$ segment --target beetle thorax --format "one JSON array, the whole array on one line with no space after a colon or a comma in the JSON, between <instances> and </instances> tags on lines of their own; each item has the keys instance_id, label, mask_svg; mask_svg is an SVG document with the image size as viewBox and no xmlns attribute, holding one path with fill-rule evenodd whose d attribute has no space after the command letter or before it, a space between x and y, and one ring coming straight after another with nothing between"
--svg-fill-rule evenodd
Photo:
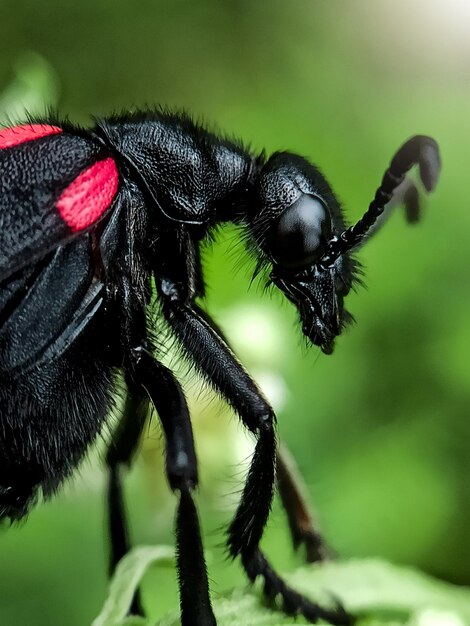
<instances>
[{"instance_id":1,"label":"beetle thorax","mask_svg":"<svg viewBox=\"0 0 470 626\"><path fill-rule=\"evenodd\" d=\"M236 203L236 197L244 192L252 161L242 148L233 143L222 141L192 122L189 118L160 115L154 115L153 119L120 120L98 123L97 131L120 156L144 193L165 216L175 221L188 224L208 224L223 219L218 208Z\"/></svg>"}]
</instances>

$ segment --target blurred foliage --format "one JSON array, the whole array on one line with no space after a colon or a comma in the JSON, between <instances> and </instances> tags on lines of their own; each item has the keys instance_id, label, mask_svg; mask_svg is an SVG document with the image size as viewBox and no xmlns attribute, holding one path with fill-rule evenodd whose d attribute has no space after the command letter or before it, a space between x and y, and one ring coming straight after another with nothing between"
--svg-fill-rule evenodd
<instances>
[{"instance_id":1,"label":"blurred foliage","mask_svg":"<svg viewBox=\"0 0 470 626\"><path fill-rule=\"evenodd\" d=\"M331 545L344 557L376 555L421 569L460 584L470 584L469 344L469 245L470 213L465 189L470 147L470 2L463 0L350 0L226 0L168 1L44 0L3 0L0 27L0 115L16 120L22 107L39 114L52 105L78 123L89 123L90 116L155 103L184 109L250 144L254 151L288 149L304 154L323 169L344 204L350 221L362 215L394 150L411 134L428 133L440 141L444 171L437 192L429 199L421 225L410 229L398 212L360 254L368 288L350 296L348 306L359 322L340 339L332 358L304 349L293 310L276 296L270 301L254 286L248 291L250 271L234 229L227 228L206 255L207 304L278 409L280 433L295 454ZM26 523L7 530L0 536L0 623L9 626L84 626L98 613L106 592L102 472L97 451L82 467L79 477L53 501L39 506ZM207 546L213 553L210 571L215 598L244 579L238 567L223 560L221 527L233 512L251 444L225 406L204 392L190 370L169 355L190 396L201 468L200 508ZM135 543L171 543L174 502L162 477L160 436L153 422L144 439L142 453L126 484ZM178 606L174 573L151 570L144 582L144 599L154 619ZM301 561L291 555L283 514L275 508L264 543L275 564L286 570Z\"/></svg>"}]
</instances>

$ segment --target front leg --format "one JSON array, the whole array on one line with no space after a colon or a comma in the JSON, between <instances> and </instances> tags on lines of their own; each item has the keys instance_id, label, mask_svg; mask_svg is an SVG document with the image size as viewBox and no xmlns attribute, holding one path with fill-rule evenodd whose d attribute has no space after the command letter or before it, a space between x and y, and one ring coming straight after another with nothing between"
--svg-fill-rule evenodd
<instances>
[{"instance_id":1,"label":"front leg","mask_svg":"<svg viewBox=\"0 0 470 626\"><path fill-rule=\"evenodd\" d=\"M240 555L251 555L258 545L268 518L274 493L276 444L274 412L254 382L225 343L218 335L205 315L197 305L184 302L177 285L166 278L159 280L157 277L157 287L162 303L162 312L179 340L183 350L200 372L231 405L239 415L243 423L257 438L257 442L247 481L239 507L229 529L228 544L230 553L233 558Z\"/></svg>"},{"instance_id":2,"label":"front leg","mask_svg":"<svg viewBox=\"0 0 470 626\"><path fill-rule=\"evenodd\" d=\"M184 288L168 278L156 275L156 281L164 315L181 344L183 351L215 389L221 393L237 412L243 423L258 439L240 503L229 527L227 545L232 558L239 556L247 575L252 582L261 575L264 581L264 592L271 601L281 598L283 610L289 614L300 614L313 623L320 617L333 624L348 624L351 620L341 607L330 610L321 607L291 589L274 570L258 547L269 515L274 492L276 455L275 418L274 412L254 382L216 331L210 321L197 305L184 299Z\"/></svg>"}]
</instances>

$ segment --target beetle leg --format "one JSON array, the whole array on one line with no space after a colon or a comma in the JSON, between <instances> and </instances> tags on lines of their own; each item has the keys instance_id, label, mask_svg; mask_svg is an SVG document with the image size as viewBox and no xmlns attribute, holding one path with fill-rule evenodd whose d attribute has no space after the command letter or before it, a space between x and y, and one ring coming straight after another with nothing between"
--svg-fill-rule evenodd
<instances>
[{"instance_id":1,"label":"beetle leg","mask_svg":"<svg viewBox=\"0 0 470 626\"><path fill-rule=\"evenodd\" d=\"M247 561L242 557L244 568L249 579L253 583L260 575L263 579L264 585L263 589L265 596L274 604L279 597L282 601L282 610L288 615L301 615L308 621L315 624L319 618L334 626L351 626L354 622L354 618L349 615L337 600L333 609L328 609L316 604L287 585L283 579L277 574L260 549L256 549L253 555Z\"/></svg>"},{"instance_id":2,"label":"beetle leg","mask_svg":"<svg viewBox=\"0 0 470 626\"><path fill-rule=\"evenodd\" d=\"M189 412L182 388L170 370L154 359L144 346L133 348L132 363L132 376L147 392L158 413L163 428L166 444L166 471L170 487L175 491L179 491L180 497L176 519L177 561L179 582L182 626L215 626L216 622L211 606L207 573L197 511L191 493L196 487L198 482L197 461Z\"/></svg>"},{"instance_id":3,"label":"beetle leg","mask_svg":"<svg viewBox=\"0 0 470 626\"><path fill-rule=\"evenodd\" d=\"M307 563L327 560L331 556L320 532L315 529L316 524L307 501L306 490L301 476L299 472L294 459L284 443L278 441L276 456L276 482L282 505L286 513L293 545L296 550L301 544L305 544L305 555ZM230 347L227 339L218 325L206 313L206 320L224 343Z\"/></svg>"},{"instance_id":4,"label":"beetle leg","mask_svg":"<svg viewBox=\"0 0 470 626\"><path fill-rule=\"evenodd\" d=\"M334 624L350 624L350 618L340 606L330 610L324 609L291 589L274 570L258 547L269 515L274 491L276 454L275 419L274 413L255 383L237 360L230 349L218 335L202 310L196 305L179 301L177 285L157 278L157 288L161 297L163 312L186 354L206 378L223 396L239 414L243 423L258 439L240 503L229 527L227 545L232 558L239 556L249 579L253 582L260 576L264 579L264 593L271 600L281 597L283 610L289 614L300 614L314 623L320 617Z\"/></svg>"},{"instance_id":5,"label":"beetle leg","mask_svg":"<svg viewBox=\"0 0 470 626\"><path fill-rule=\"evenodd\" d=\"M310 563L326 560L331 556L329 551L320 532L316 528L316 524L307 501L306 491L294 459L284 444L279 444L277 451L277 461L276 472L278 491L287 516L294 549L298 548L301 544L305 544L305 553L306 561Z\"/></svg>"},{"instance_id":6,"label":"beetle leg","mask_svg":"<svg viewBox=\"0 0 470 626\"><path fill-rule=\"evenodd\" d=\"M295 550L303 543L306 549L305 556L307 562L316 562L328 559L330 555L322 536L315 528L314 519L307 501L306 490L294 459L283 442L279 441L276 452L276 482L282 505L286 513L293 545ZM229 342L216 322L206 314L205 318L207 322L225 344L231 349Z\"/></svg>"},{"instance_id":7,"label":"beetle leg","mask_svg":"<svg viewBox=\"0 0 470 626\"><path fill-rule=\"evenodd\" d=\"M109 469L107 498L108 512L108 524L111 547L110 548L109 573L112 575L118 562L130 549L129 537L122 491L122 470L130 466L148 415L149 401L144 390L128 379L127 384L128 389L122 418L114 434L106 456L106 462ZM130 609L131 614L144 615L138 590L133 599Z\"/></svg>"},{"instance_id":8,"label":"beetle leg","mask_svg":"<svg viewBox=\"0 0 470 626\"><path fill-rule=\"evenodd\" d=\"M276 444L274 412L255 383L244 369L226 344L218 335L200 308L195 304L190 305L179 301L174 295L168 298L163 297L163 311L176 336L180 340L182 348L198 369L232 406L239 415L243 423L257 438L255 451L245 487L237 512L229 528L228 544L230 553L233 558L243 554L251 554L257 547L262 535L269 514L274 493Z\"/></svg>"}]
</instances>

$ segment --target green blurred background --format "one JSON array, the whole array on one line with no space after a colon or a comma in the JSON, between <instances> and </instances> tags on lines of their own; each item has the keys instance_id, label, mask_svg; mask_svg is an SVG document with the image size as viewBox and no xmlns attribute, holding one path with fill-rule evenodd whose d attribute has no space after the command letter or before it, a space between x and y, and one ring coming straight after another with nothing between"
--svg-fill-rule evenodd
<instances>
[{"instance_id":1,"label":"green blurred background","mask_svg":"<svg viewBox=\"0 0 470 626\"><path fill-rule=\"evenodd\" d=\"M182 108L250 144L254 150L290 149L307 156L325 172L353 221L363 213L394 150L413 133L429 133L440 142L444 170L437 192L429 200L420 227L408 227L399 210L361 254L367 287L349 297L349 307L358 321L338 342L333 357L304 349L292 307L249 287L250 270L233 230L227 229L206 256L208 306L278 410L280 433L296 456L330 544L344 557L378 555L399 563L412 564L431 573L462 584L470 584L470 456L468 452L470 392L468 369L470 336L468 167L470 163L470 0L350 0L141 1L3 0L0 24L0 114L3 119L20 117L24 107L38 113L51 104L75 121L86 124L93 115L156 103ZM102 443L53 502L39 504L25 524L0 531L0 624L7 626L85 626L97 614L106 594L102 454ZM202 477L199 499L214 596L244 580L238 566L224 561L222 528L234 509L252 445L234 417L174 356L169 357L184 382L192 405ZM153 419L126 487L135 543L172 543L174 501L162 477L160 433ZM156 571L144 583L144 600L156 617L177 605L175 573ZM291 554L284 517L276 504L264 543L275 564L286 571L301 560Z\"/></svg>"}]
</instances>

